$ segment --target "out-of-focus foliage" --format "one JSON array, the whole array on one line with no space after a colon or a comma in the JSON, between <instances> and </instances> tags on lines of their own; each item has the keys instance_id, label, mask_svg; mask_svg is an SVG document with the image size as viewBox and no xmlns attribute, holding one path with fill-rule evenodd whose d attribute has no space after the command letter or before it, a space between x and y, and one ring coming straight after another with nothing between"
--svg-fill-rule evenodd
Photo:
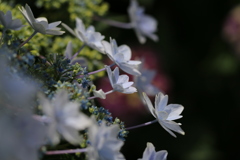
<instances>
[{"instance_id":1,"label":"out-of-focus foliage","mask_svg":"<svg viewBox=\"0 0 240 160\"><path fill-rule=\"evenodd\" d=\"M72 26L75 26L75 18L78 17L83 18L87 24L90 24L93 14L97 14L102 15L107 11L108 7L107 3L102 3L101 0L92 1L86 0L80 2L75 0L66 1L66 0L55 1L43 0L38 0L36 3L37 7L40 7L44 9L43 15L41 12L39 16L34 12L35 18L39 17L44 16L48 18L50 23L56 20L56 21L60 20L65 23L72 24ZM68 42L72 40L73 47L73 51L77 52L83 43L73 36L67 32L61 36L54 36L48 35L38 34L32 38L30 42L28 42L25 46L32 54L37 56L41 55L45 56L52 53L57 53L63 56ZM28 37L35 31L31 28L28 24L24 18L19 12L20 12L18 8L20 2L16 1L16 5L11 5L12 3L5 2L1 2L0 6L2 11L5 13L9 10L11 10L13 17L21 20L25 26L25 29L20 30L15 32L11 32L14 37L18 37L23 41ZM79 56L84 57L88 60L88 71L99 69L104 66L101 61L102 55L98 52L89 48L85 47L82 52ZM99 73L91 76L91 78L104 76L104 71ZM88 13L88 16L84 15ZM54 11L54 17L53 13Z\"/></svg>"}]
</instances>

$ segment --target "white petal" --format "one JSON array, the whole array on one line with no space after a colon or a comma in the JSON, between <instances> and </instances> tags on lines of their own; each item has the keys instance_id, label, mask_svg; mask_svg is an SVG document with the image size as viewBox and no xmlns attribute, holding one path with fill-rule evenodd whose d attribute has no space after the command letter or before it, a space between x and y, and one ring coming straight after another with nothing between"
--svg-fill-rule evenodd
<instances>
[{"instance_id":1,"label":"white petal","mask_svg":"<svg viewBox=\"0 0 240 160\"><path fill-rule=\"evenodd\" d=\"M74 31L67 25L64 23L61 24L61 25L74 36L76 36Z\"/></svg>"},{"instance_id":2,"label":"white petal","mask_svg":"<svg viewBox=\"0 0 240 160\"><path fill-rule=\"evenodd\" d=\"M163 94L164 93L159 92L157 96L156 94L155 102L155 106L157 111L163 111L167 104L168 100L168 96Z\"/></svg>"},{"instance_id":3,"label":"white petal","mask_svg":"<svg viewBox=\"0 0 240 160\"><path fill-rule=\"evenodd\" d=\"M124 55L124 59L125 61L129 61L130 60L132 55L130 47L126 45L122 45L118 47L118 52L123 54Z\"/></svg>"},{"instance_id":4,"label":"white petal","mask_svg":"<svg viewBox=\"0 0 240 160\"><path fill-rule=\"evenodd\" d=\"M111 58L109 59L113 60L113 56L112 49L110 43L106 41L102 41L102 44L105 50L105 53L109 55Z\"/></svg>"},{"instance_id":5,"label":"white petal","mask_svg":"<svg viewBox=\"0 0 240 160\"><path fill-rule=\"evenodd\" d=\"M125 83L129 81L129 77L126 75L120 75L117 81L117 84L121 84ZM132 84L133 84L133 83L132 82Z\"/></svg>"},{"instance_id":6,"label":"white petal","mask_svg":"<svg viewBox=\"0 0 240 160\"><path fill-rule=\"evenodd\" d=\"M132 74L130 75L140 76L141 74L138 70L137 68L136 70L136 65L130 65L126 63L119 63L118 65L121 69L127 73Z\"/></svg>"},{"instance_id":7,"label":"white petal","mask_svg":"<svg viewBox=\"0 0 240 160\"><path fill-rule=\"evenodd\" d=\"M73 42L69 41L66 48L65 53L64 52L65 58L66 58L70 60L72 59L72 43Z\"/></svg>"},{"instance_id":8,"label":"white petal","mask_svg":"<svg viewBox=\"0 0 240 160\"><path fill-rule=\"evenodd\" d=\"M178 119L182 117L180 114L181 114L184 108L182 105L174 104L170 104L166 107L169 108L171 109L169 110L171 110L167 119L168 120L174 120Z\"/></svg>"},{"instance_id":9,"label":"white petal","mask_svg":"<svg viewBox=\"0 0 240 160\"><path fill-rule=\"evenodd\" d=\"M65 33L65 31L51 30L46 30L46 34L53 35L61 35Z\"/></svg>"},{"instance_id":10,"label":"white petal","mask_svg":"<svg viewBox=\"0 0 240 160\"><path fill-rule=\"evenodd\" d=\"M158 160L166 160L167 158L168 152L165 150L160 150L162 151L158 151L156 154L155 159Z\"/></svg>"},{"instance_id":11,"label":"white petal","mask_svg":"<svg viewBox=\"0 0 240 160\"><path fill-rule=\"evenodd\" d=\"M52 29L58 26L61 22L62 21L59 21L51 23L48 25L48 29Z\"/></svg>"},{"instance_id":12,"label":"white petal","mask_svg":"<svg viewBox=\"0 0 240 160\"><path fill-rule=\"evenodd\" d=\"M31 9L28 4L25 5L25 9L24 10L26 11L27 14L27 16L29 20L32 23L35 22L35 19ZM25 9L26 9L26 10Z\"/></svg>"},{"instance_id":13,"label":"white petal","mask_svg":"<svg viewBox=\"0 0 240 160\"><path fill-rule=\"evenodd\" d=\"M137 92L137 89L134 87L130 87L126 89L123 89L125 90L121 93L130 94Z\"/></svg>"},{"instance_id":14,"label":"white petal","mask_svg":"<svg viewBox=\"0 0 240 160\"><path fill-rule=\"evenodd\" d=\"M35 22L33 22L32 25L33 25L33 29L38 32L44 34L46 34L46 30L43 25Z\"/></svg>"},{"instance_id":15,"label":"white petal","mask_svg":"<svg viewBox=\"0 0 240 160\"><path fill-rule=\"evenodd\" d=\"M146 103L148 108L152 115L156 118L156 115L155 110L152 104L152 103L147 95L143 92L142 95L143 93L143 97Z\"/></svg>"}]
</instances>

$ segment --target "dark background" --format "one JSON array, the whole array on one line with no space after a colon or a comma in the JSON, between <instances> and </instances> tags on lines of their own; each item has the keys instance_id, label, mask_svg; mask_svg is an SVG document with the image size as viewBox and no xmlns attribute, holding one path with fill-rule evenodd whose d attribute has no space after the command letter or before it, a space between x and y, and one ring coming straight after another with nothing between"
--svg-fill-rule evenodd
<instances>
[{"instance_id":1,"label":"dark background","mask_svg":"<svg viewBox=\"0 0 240 160\"><path fill-rule=\"evenodd\" d=\"M157 55L161 61L161 68L171 78L171 91L168 93L170 98L169 102L182 104L185 108L183 112L183 118L179 120L183 125L182 126L187 135L183 136L179 135L177 139L172 137L157 124L138 129L131 131L123 148L123 152L127 159L136 159L141 157L147 142L152 142L158 150L166 149L169 153L168 160L218 160L239 159L239 126L240 119L239 115L240 105L240 76L239 59L233 49L223 37L223 27L227 17L232 8L240 3L236 0L204 0L200 1L188 0L171 0L167 1L159 0L143 0L138 3L146 8L146 13L151 15L158 20L158 31L159 41L156 43L148 39L144 46L151 47L158 51L159 55ZM118 40L119 44L140 45L133 31L129 31L112 28L107 31L115 36ZM110 4L110 13L118 15L127 13L126 9L129 5L129 1L125 0L118 1L108 0ZM151 114L147 119L142 121L152 120ZM123 30L126 34L122 34Z\"/></svg>"}]
</instances>

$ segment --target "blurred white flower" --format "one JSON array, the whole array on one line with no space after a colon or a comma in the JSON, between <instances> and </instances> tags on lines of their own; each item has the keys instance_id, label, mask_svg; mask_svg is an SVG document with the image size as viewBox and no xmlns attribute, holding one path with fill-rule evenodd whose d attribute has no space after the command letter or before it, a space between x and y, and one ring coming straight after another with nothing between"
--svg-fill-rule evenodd
<instances>
[{"instance_id":1,"label":"blurred white flower","mask_svg":"<svg viewBox=\"0 0 240 160\"><path fill-rule=\"evenodd\" d=\"M152 143L148 142L147 145L147 146L143 154L143 157L140 159L137 160L166 160L167 158L168 152L166 150L162 150L157 152L156 153L154 145Z\"/></svg>"},{"instance_id":2,"label":"blurred white flower","mask_svg":"<svg viewBox=\"0 0 240 160\"><path fill-rule=\"evenodd\" d=\"M26 4L25 7L19 7L19 9L29 24L35 31L43 34L56 35L61 35L66 32L62 31L59 31L62 29L55 26L57 26L62 22L60 21L55 22L48 24L48 23L47 19L44 17L40 17L35 19L30 7Z\"/></svg>"},{"instance_id":3,"label":"blurred white flower","mask_svg":"<svg viewBox=\"0 0 240 160\"><path fill-rule=\"evenodd\" d=\"M122 153L120 153L120 150L123 145L123 141L117 139L118 134L120 130L118 125L114 124L116 125L107 126L105 121L102 122L100 127L97 123L95 119L94 122L88 130L88 136L90 143L90 145L88 147L88 160L123 160L125 159Z\"/></svg>"},{"instance_id":4,"label":"blurred white flower","mask_svg":"<svg viewBox=\"0 0 240 160\"><path fill-rule=\"evenodd\" d=\"M64 52L65 58L66 58L70 60L70 64L74 64L73 65L76 63L79 63L83 68L87 67L87 60L85 58L81 57L77 57L78 53L78 52L73 55L71 54L73 54L72 43L73 42L69 41L66 48L65 53Z\"/></svg>"},{"instance_id":5,"label":"blurred white flower","mask_svg":"<svg viewBox=\"0 0 240 160\"><path fill-rule=\"evenodd\" d=\"M152 17L148 15L144 14L144 8L140 7L139 6L136 0L131 0L131 3L129 9L128 7L128 12L130 17L132 26L135 30L137 36L141 44L146 42L146 38L144 37L148 37L153 40L156 41L158 40L158 36L153 33L156 32L157 28L157 20Z\"/></svg>"},{"instance_id":6,"label":"blurred white flower","mask_svg":"<svg viewBox=\"0 0 240 160\"><path fill-rule=\"evenodd\" d=\"M132 86L134 82L129 82L129 77L126 75L119 75L119 68L117 67L113 70L115 71L111 71L110 67L106 66L107 71L110 82L112 87L114 91L122 92L123 93L130 94L136 92L137 92L136 88Z\"/></svg>"},{"instance_id":7,"label":"blurred white flower","mask_svg":"<svg viewBox=\"0 0 240 160\"><path fill-rule=\"evenodd\" d=\"M60 139L60 134L69 142L72 144L79 144L81 138L79 135L78 130L82 130L91 125L92 121L86 115L79 111L80 105L79 103L69 101L67 92L63 90L62 90L57 93L55 98L50 102L47 98L42 95L39 95L40 103L42 107L44 113L49 119L50 122L48 128L48 133L50 140L54 145L59 143Z\"/></svg>"},{"instance_id":8,"label":"blurred white flower","mask_svg":"<svg viewBox=\"0 0 240 160\"><path fill-rule=\"evenodd\" d=\"M160 92L160 91L157 87L152 84L152 82L156 74L156 71L154 70L149 70L145 68L143 68L144 60L141 61L143 62L139 65L139 69L141 72L141 76L134 76L134 80L135 86L137 89L139 93L145 92L147 95L152 96L153 96ZM142 96L141 93L140 95Z\"/></svg>"},{"instance_id":9,"label":"blurred white flower","mask_svg":"<svg viewBox=\"0 0 240 160\"><path fill-rule=\"evenodd\" d=\"M132 75L136 75L137 76L141 75L141 74L138 69L138 65L141 64L141 61L136 61L130 60L132 55L130 48L126 45L122 45L118 47L116 42L115 39L111 39L110 37L110 43L106 41L102 41L102 43L105 49L105 51L109 58L114 62L124 71Z\"/></svg>"},{"instance_id":10,"label":"blurred white flower","mask_svg":"<svg viewBox=\"0 0 240 160\"><path fill-rule=\"evenodd\" d=\"M155 109L153 106L148 96L144 93L143 94L144 100L145 100L148 107L153 116L155 117L163 128L173 136L176 137L176 135L171 131L175 131L183 135L186 133L181 129L180 125L182 124L174 122L173 120L176 120L182 118L182 115L180 115L184 108L182 105L176 104L171 104L167 105L168 100L168 96L167 95L163 95L161 92L156 95L155 102Z\"/></svg>"},{"instance_id":11,"label":"blurred white flower","mask_svg":"<svg viewBox=\"0 0 240 160\"><path fill-rule=\"evenodd\" d=\"M105 91L104 93L102 89L101 89L97 91L95 90L93 91L94 97L97 97L102 99L106 99L106 96Z\"/></svg>"},{"instance_id":12,"label":"blurred white flower","mask_svg":"<svg viewBox=\"0 0 240 160\"><path fill-rule=\"evenodd\" d=\"M1 108L0 119L0 143L1 141L0 148L0 159L3 160L39 160L39 149L44 145L46 145L45 141L46 135L46 129L44 125L32 118L32 115L21 110L20 112L12 111L5 111L4 108L1 103L0 110Z\"/></svg>"},{"instance_id":13,"label":"blurred white flower","mask_svg":"<svg viewBox=\"0 0 240 160\"><path fill-rule=\"evenodd\" d=\"M4 12L0 11L0 24L4 26L4 29L19 30L25 25L22 25L22 22L18 19L16 19L12 20L12 15L11 11L7 11L5 15Z\"/></svg>"},{"instance_id":14,"label":"blurred white flower","mask_svg":"<svg viewBox=\"0 0 240 160\"><path fill-rule=\"evenodd\" d=\"M105 36L102 36L101 33L97 32L95 32L95 30L94 26L90 26L86 29L81 19L77 18L76 19L76 27L74 31L68 26L65 24L64 23L62 24L64 28L68 30L69 32L75 36L84 43L88 46L102 53L104 53L104 49L102 43L101 43Z\"/></svg>"}]
</instances>

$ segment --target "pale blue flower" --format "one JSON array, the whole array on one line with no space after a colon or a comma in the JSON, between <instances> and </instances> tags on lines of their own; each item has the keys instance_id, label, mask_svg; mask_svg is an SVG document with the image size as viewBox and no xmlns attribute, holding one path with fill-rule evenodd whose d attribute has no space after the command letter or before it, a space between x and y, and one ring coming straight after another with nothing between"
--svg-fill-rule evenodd
<instances>
[{"instance_id":1,"label":"pale blue flower","mask_svg":"<svg viewBox=\"0 0 240 160\"><path fill-rule=\"evenodd\" d=\"M130 60L132 55L131 50L127 45L122 45L118 47L116 42L115 40L110 38L110 43L106 41L102 41L102 43L105 49L105 51L109 58L114 62L124 71L132 75L136 75L137 76L141 75L141 74L138 69L138 65L142 63L140 61L136 61Z\"/></svg>"},{"instance_id":2,"label":"pale blue flower","mask_svg":"<svg viewBox=\"0 0 240 160\"><path fill-rule=\"evenodd\" d=\"M3 25L5 30L7 29L14 30L19 30L25 25L22 25L22 22L18 19L14 19L13 21L12 16L12 15L11 11L7 11L5 15L4 12L0 11L0 24Z\"/></svg>"},{"instance_id":3,"label":"pale blue flower","mask_svg":"<svg viewBox=\"0 0 240 160\"><path fill-rule=\"evenodd\" d=\"M184 108L182 105L176 104L171 104L167 105L168 100L168 96L167 95L163 95L161 92L156 95L155 102L155 109L153 106L148 96L144 93L143 94L144 100L145 100L148 107L153 116L155 117L163 128L173 136L176 137L176 135L171 131L175 131L183 135L186 133L181 129L180 125L182 124L174 122L173 120L176 120L182 118L182 115L180 115Z\"/></svg>"},{"instance_id":4,"label":"pale blue flower","mask_svg":"<svg viewBox=\"0 0 240 160\"><path fill-rule=\"evenodd\" d=\"M42 107L44 113L47 118L49 118L48 131L49 138L52 144L58 144L60 141L60 135L61 133L62 137L72 144L79 144L81 139L81 138L78 131L86 128L90 126L92 122L90 118L89 118L83 113L79 111L80 105L79 103L69 101L67 92L63 90L60 90L55 96L55 98L51 101L50 101L42 95L39 95L40 103Z\"/></svg>"},{"instance_id":5,"label":"pale blue flower","mask_svg":"<svg viewBox=\"0 0 240 160\"><path fill-rule=\"evenodd\" d=\"M151 70L144 68L143 69L144 60L141 61L143 62L139 65L139 69L141 72L141 76L134 76L134 80L135 86L137 89L139 93L145 92L147 95L152 96L153 96L160 92L160 91L157 87L152 84L152 82L156 74L156 71L155 70Z\"/></svg>"},{"instance_id":6,"label":"pale blue flower","mask_svg":"<svg viewBox=\"0 0 240 160\"><path fill-rule=\"evenodd\" d=\"M95 30L94 26L90 26L86 29L81 19L77 18L76 19L76 27L74 31L68 26L66 24L62 24L69 32L75 36L85 44L90 47L102 53L104 53L104 48L102 44L102 40L106 37L104 36L102 36L101 33L97 32L95 32Z\"/></svg>"},{"instance_id":7,"label":"pale blue flower","mask_svg":"<svg viewBox=\"0 0 240 160\"><path fill-rule=\"evenodd\" d=\"M66 48L65 53L64 52L65 58L66 58L70 60L70 64L74 65L75 63L79 63L83 69L84 68L87 67L87 60L85 58L81 57L77 57L78 53L79 54L78 52L73 55L72 43L73 42L69 41Z\"/></svg>"},{"instance_id":8,"label":"pale blue flower","mask_svg":"<svg viewBox=\"0 0 240 160\"><path fill-rule=\"evenodd\" d=\"M118 134L120 130L118 125L114 124L116 125L107 126L105 121L103 121L100 126L98 124L95 119L94 122L88 130L88 136L90 144L88 147L88 160L123 160L125 159L122 153L120 153L120 150L123 145L123 141L117 139Z\"/></svg>"},{"instance_id":9,"label":"pale blue flower","mask_svg":"<svg viewBox=\"0 0 240 160\"><path fill-rule=\"evenodd\" d=\"M113 89L115 91L121 92L126 94L130 94L136 92L137 92L136 88L132 86L134 82L129 82L129 77L126 75L119 75L119 69L120 68L116 67L113 72L110 68L111 67L106 66L107 71L110 82Z\"/></svg>"},{"instance_id":10,"label":"pale blue flower","mask_svg":"<svg viewBox=\"0 0 240 160\"><path fill-rule=\"evenodd\" d=\"M61 35L66 32L62 31L59 31L62 29L57 27L61 22L61 21L54 22L49 24L46 18L44 17L40 17L35 19L31 9L26 3L25 7L19 7L19 9L29 24L35 31L43 34L56 35Z\"/></svg>"},{"instance_id":11,"label":"pale blue flower","mask_svg":"<svg viewBox=\"0 0 240 160\"><path fill-rule=\"evenodd\" d=\"M148 142L147 145L147 146L143 154L143 157L140 159L137 160L166 160L167 158L168 152L166 150L162 150L157 152L156 153L154 145L152 143Z\"/></svg>"},{"instance_id":12,"label":"pale blue flower","mask_svg":"<svg viewBox=\"0 0 240 160\"><path fill-rule=\"evenodd\" d=\"M158 36L153 33L156 32L157 28L157 20L152 17L148 15L144 14L144 8L138 6L137 0L131 0L131 3L129 9L128 7L128 12L131 20L131 24L132 26L135 30L137 36L141 44L146 42L146 38L144 37L148 37L153 40L156 41L158 40Z\"/></svg>"}]
</instances>

